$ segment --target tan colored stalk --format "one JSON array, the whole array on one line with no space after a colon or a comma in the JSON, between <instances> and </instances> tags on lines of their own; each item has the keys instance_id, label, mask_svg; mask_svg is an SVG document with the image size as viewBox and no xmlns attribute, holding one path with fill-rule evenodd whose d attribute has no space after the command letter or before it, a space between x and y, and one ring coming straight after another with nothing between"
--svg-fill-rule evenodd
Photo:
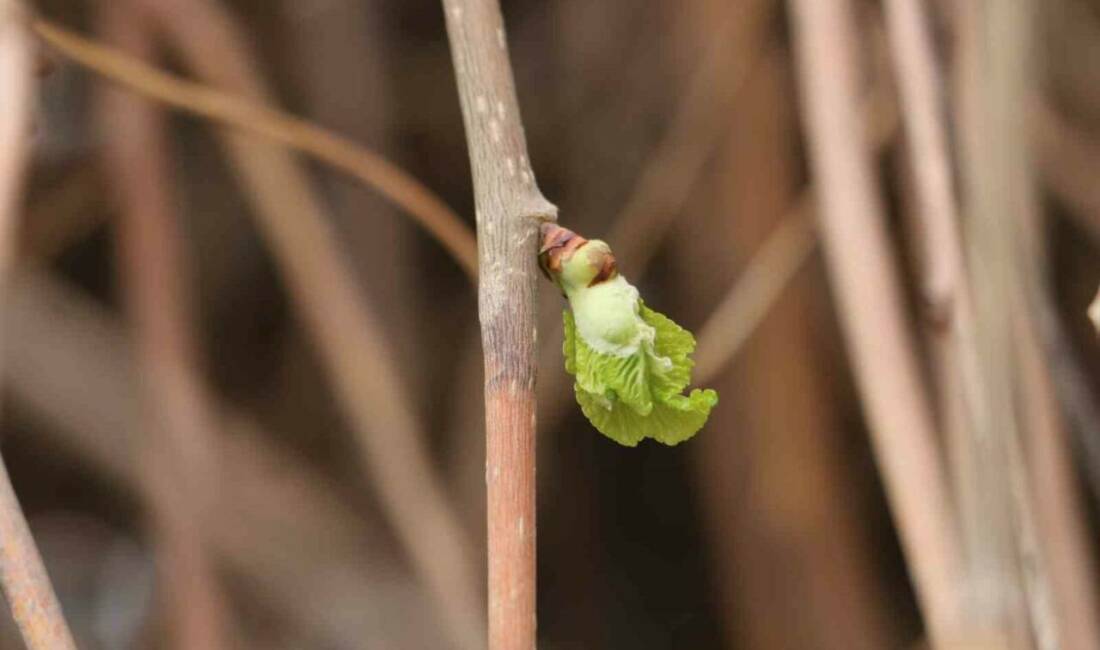
<instances>
[{"instance_id":1,"label":"tan colored stalk","mask_svg":"<svg viewBox=\"0 0 1100 650\"><path fill-rule=\"evenodd\" d=\"M844 0L790 0L790 6L810 161L819 203L819 227L828 269L836 294L840 319L886 490L921 608L934 642L942 642L948 635L958 611L958 580L961 556L931 408L922 383L912 339L905 322L900 279L885 230L882 205L872 172L869 147L858 101L853 7Z\"/></svg>"},{"instance_id":2,"label":"tan colored stalk","mask_svg":"<svg viewBox=\"0 0 1100 650\"><path fill-rule=\"evenodd\" d=\"M114 88L103 88L97 98L98 117L106 138L105 167L118 205L116 227L119 275L143 379L144 432L136 461L142 469L162 573L161 587L167 597L176 648L226 648L225 603L207 541L208 514L216 494L215 416L196 361L197 353L191 326L189 272L174 194L167 127L162 110L146 100ZM113 2L99 6L99 27L104 37L139 57L150 57L154 48L147 21Z\"/></svg>"}]
</instances>

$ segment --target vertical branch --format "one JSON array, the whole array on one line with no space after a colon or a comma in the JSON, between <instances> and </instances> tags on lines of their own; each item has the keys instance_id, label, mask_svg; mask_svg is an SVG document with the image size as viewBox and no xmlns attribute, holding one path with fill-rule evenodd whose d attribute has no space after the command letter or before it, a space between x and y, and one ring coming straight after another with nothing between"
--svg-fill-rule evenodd
<instances>
[{"instance_id":1,"label":"vertical branch","mask_svg":"<svg viewBox=\"0 0 1100 650\"><path fill-rule=\"evenodd\" d=\"M1027 374L1039 368L1037 361L1027 359L1035 334L1026 305L1030 290L1037 282L1043 239L1035 227L1037 203L1028 156L1027 115L1033 88L1032 31L1035 5L1029 2L1004 3L986 0L959 5L958 124L962 147L961 169L967 200L966 233L970 283L974 291L976 327L981 333L977 348L988 410L970 446L966 492L960 502L967 542L969 587L967 616L974 623L1001 635L1006 647L1058 647L1070 638L1057 639L1049 558L1042 555L1040 525L1057 525L1057 520L1038 518L1039 510L1062 508L1061 502L1036 503L1021 444L1030 427L1034 436L1053 432L1035 413L1046 400ZM1030 414L1020 407L1019 397L1031 398Z\"/></svg>"},{"instance_id":2,"label":"vertical branch","mask_svg":"<svg viewBox=\"0 0 1100 650\"><path fill-rule=\"evenodd\" d=\"M843 0L791 0L791 10L799 68L803 118L808 132L811 166L818 184L820 228L827 265L839 304L838 309L892 511L921 606L932 638L938 642L946 636L957 611L957 582L960 558L945 476L939 454L931 410L920 379L913 343L903 319L900 283L883 224L881 201L875 189L857 98L852 7Z\"/></svg>"},{"instance_id":3,"label":"vertical branch","mask_svg":"<svg viewBox=\"0 0 1100 650\"><path fill-rule=\"evenodd\" d=\"M32 86L32 47L20 6L12 2L0 2L0 290L5 290L12 262L18 200L26 159L33 99ZM63 650L75 647L55 594L2 460L0 458L0 584L28 650ZM6 298L6 290L0 296Z\"/></svg>"},{"instance_id":4,"label":"vertical branch","mask_svg":"<svg viewBox=\"0 0 1100 650\"><path fill-rule=\"evenodd\" d=\"M535 399L537 316L535 255L539 222L556 218L556 208L539 193L529 162L498 0L445 0L444 9L467 138L475 192L480 266L479 309L485 365L486 461L489 574L489 637L491 650L534 649L536 640L535 483Z\"/></svg>"},{"instance_id":5,"label":"vertical branch","mask_svg":"<svg viewBox=\"0 0 1100 650\"><path fill-rule=\"evenodd\" d=\"M215 493L214 411L201 379L191 324L189 275L174 203L166 126L162 109L141 98L114 88L103 88L98 98L99 119L106 133L105 163L119 203L117 232L120 280L136 343L146 408L143 444L136 455L149 503L160 560L161 582L175 627L175 648L225 648L224 605L205 532ZM150 57L153 49L149 21L114 2L98 5L100 30L106 38L141 57Z\"/></svg>"}]
</instances>

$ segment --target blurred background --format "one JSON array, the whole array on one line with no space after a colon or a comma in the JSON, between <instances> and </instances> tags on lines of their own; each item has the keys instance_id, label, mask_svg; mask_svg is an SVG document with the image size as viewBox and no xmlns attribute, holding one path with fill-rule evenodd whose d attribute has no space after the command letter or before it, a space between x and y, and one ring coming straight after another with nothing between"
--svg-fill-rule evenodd
<instances>
[{"instance_id":1,"label":"blurred background","mask_svg":"<svg viewBox=\"0 0 1100 650\"><path fill-rule=\"evenodd\" d=\"M16 268L5 307L3 455L81 648L479 648L483 642L485 537L482 365L474 285L453 256L376 189L246 131L125 91L55 47L42 46L32 165L24 198ZM841 327L843 316L815 228L813 155L804 124L806 55L789 5L773 0L503 0L508 40L534 172L567 228L611 242L624 272L649 303L699 335L696 381L719 390L722 401L699 436L672 449L651 442L625 449L595 432L576 407L560 353L562 299L542 284L538 434L539 647L552 649L867 649L927 647L927 634ZM1033 647L1096 648L1095 514L1100 487L1100 345L1086 314L1100 273L1100 2L1045 0L994 38L982 37L1006 2L920 1L929 34L951 186L977 311L979 354L991 427L975 432L956 408L968 388L944 361L955 312L928 296L928 277L949 266L924 236L892 35L882 2L850 1L852 74L870 169L920 386L927 397L967 568L1001 605L972 638L1014 617ZM403 168L473 227L470 169L441 6L433 0L40 0L40 17L169 72L303 118L343 136ZM1029 260L1001 259L979 239L1010 231ZM971 226L1004 196L1025 221ZM1017 120L982 122L982 106L1018 111ZM1003 570L981 566L989 548L1007 550ZM1 648L23 647L6 612ZM986 331L1005 312L1016 329ZM1025 647L979 640L959 647Z\"/></svg>"}]
</instances>

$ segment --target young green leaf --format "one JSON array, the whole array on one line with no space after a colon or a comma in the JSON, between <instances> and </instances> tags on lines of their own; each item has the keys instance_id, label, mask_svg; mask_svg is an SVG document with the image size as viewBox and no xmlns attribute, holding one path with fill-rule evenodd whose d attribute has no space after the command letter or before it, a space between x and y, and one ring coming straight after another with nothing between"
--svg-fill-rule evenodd
<instances>
[{"instance_id":1,"label":"young green leaf","mask_svg":"<svg viewBox=\"0 0 1100 650\"><path fill-rule=\"evenodd\" d=\"M673 446L691 437L703 426L718 400L715 390L694 390L688 395L681 394L690 382L695 337L668 318L644 305L636 289L618 273L608 245L598 240L588 241L560 227L544 227L544 243L539 255L543 270L561 287L572 308L564 312L564 351L566 371L575 376L575 395L585 415L600 432L623 445L634 446L647 437Z\"/></svg>"}]
</instances>

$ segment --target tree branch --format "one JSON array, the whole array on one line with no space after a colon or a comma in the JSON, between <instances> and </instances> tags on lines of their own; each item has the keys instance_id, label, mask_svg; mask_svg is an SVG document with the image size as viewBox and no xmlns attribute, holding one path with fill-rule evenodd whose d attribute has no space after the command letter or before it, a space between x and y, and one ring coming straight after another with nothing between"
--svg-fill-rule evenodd
<instances>
[{"instance_id":1,"label":"tree branch","mask_svg":"<svg viewBox=\"0 0 1100 650\"><path fill-rule=\"evenodd\" d=\"M200 375L191 324L189 267L177 216L165 115L160 106L114 87L101 84L97 98L97 119L105 126L104 166L117 203L115 230L119 276L142 377L144 412L142 443L134 459L142 469L144 494L150 511L162 578L159 582L168 604L177 648L226 648L231 634L224 599L210 551L208 526L211 503L216 494L215 411ZM151 56L154 45L148 21L114 2L98 5L99 30L103 37L140 56Z\"/></svg>"},{"instance_id":2,"label":"tree branch","mask_svg":"<svg viewBox=\"0 0 1100 650\"><path fill-rule=\"evenodd\" d=\"M466 132L474 184L478 230L480 278L479 307L485 368L486 462L489 574L489 646L491 650L534 649L536 640L535 459L535 398L538 276L535 265L539 222L555 219L557 210L538 190L529 162L498 0L444 0L444 9Z\"/></svg>"}]
</instances>

